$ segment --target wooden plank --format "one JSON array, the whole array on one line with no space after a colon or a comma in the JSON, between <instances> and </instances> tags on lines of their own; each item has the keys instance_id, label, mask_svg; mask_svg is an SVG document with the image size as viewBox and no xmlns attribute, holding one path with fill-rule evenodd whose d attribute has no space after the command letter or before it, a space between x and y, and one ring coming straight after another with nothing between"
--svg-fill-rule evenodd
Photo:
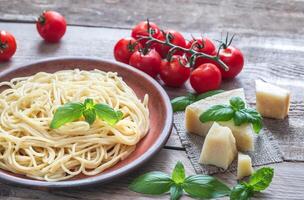
<instances>
[{"instance_id":1,"label":"wooden plank","mask_svg":"<svg viewBox=\"0 0 304 200\"><path fill-rule=\"evenodd\" d=\"M211 1L207 0L171 0L165 1L157 0L153 1L145 0L133 0L132 2L120 0L111 1L107 0L85 2L87 1L74 1L70 0L64 1L58 1L54 0L50 1L22 0L2 0L0 8L0 19L4 20L19 21L32 21L44 10L57 10L66 16L68 23L78 25L129 28L140 21L144 20L148 17L165 28L171 28L190 32L195 31L212 32L210 31L250 32L256 35L264 34L271 35L302 34L304 29L303 23L304 9L304 2L295 0L288 1L282 0L273 0L269 1L259 0L254 1L232 0L215 0Z\"/></svg>"}]
</instances>

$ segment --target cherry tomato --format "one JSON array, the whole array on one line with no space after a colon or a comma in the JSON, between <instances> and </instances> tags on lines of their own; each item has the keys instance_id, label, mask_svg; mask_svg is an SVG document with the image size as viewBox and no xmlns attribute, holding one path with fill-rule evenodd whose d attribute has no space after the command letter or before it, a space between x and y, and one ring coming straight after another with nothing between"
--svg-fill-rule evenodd
<instances>
[{"instance_id":1,"label":"cherry tomato","mask_svg":"<svg viewBox=\"0 0 304 200\"><path fill-rule=\"evenodd\" d=\"M148 27L149 25L152 30L152 35L154 38L158 38L161 33L160 29L158 27L155 23L151 22L150 21L148 25L148 23L147 21L143 21L141 22L135 26L132 30L131 36L136 39L138 39L142 36L149 36L148 29ZM144 46L147 41L147 39L142 39L144 40L140 40L140 43Z\"/></svg>"},{"instance_id":2,"label":"cherry tomato","mask_svg":"<svg viewBox=\"0 0 304 200\"><path fill-rule=\"evenodd\" d=\"M190 68L186 66L187 64L187 60L181 56L177 55L172 57L170 63L166 60L162 60L162 62L160 68L160 77L166 85L173 87L179 87L183 85L188 79L190 75Z\"/></svg>"},{"instance_id":3,"label":"cherry tomato","mask_svg":"<svg viewBox=\"0 0 304 200\"><path fill-rule=\"evenodd\" d=\"M171 37L172 38L169 38L171 43L178 46L185 48L186 46L186 42L182 34L176 31L172 30L167 30L169 31L165 31L165 36L162 32L157 39L164 41L165 41L166 37L166 34L170 33ZM162 58L166 58L167 55L171 47L158 43L156 43L152 45L161 56ZM173 55L182 55L185 53L182 51L179 50L175 51Z\"/></svg>"},{"instance_id":4,"label":"cherry tomato","mask_svg":"<svg viewBox=\"0 0 304 200\"><path fill-rule=\"evenodd\" d=\"M201 65L197 68L193 70L190 76L190 81L191 85L196 92L199 93L207 92L208 91L218 89L220 86L222 77L221 74L220 70L214 64L210 63L206 63Z\"/></svg>"},{"instance_id":5,"label":"cherry tomato","mask_svg":"<svg viewBox=\"0 0 304 200\"><path fill-rule=\"evenodd\" d=\"M16 41L13 35L5 31L0 31L0 61L6 61L8 60L15 54L17 46L16 43Z\"/></svg>"},{"instance_id":6,"label":"cherry tomato","mask_svg":"<svg viewBox=\"0 0 304 200\"><path fill-rule=\"evenodd\" d=\"M114 47L114 56L116 60L124 63L129 64L129 61L132 54L140 48L141 48L141 44L137 42L136 41L134 38L123 38L119 40Z\"/></svg>"},{"instance_id":7,"label":"cherry tomato","mask_svg":"<svg viewBox=\"0 0 304 200\"><path fill-rule=\"evenodd\" d=\"M198 39L193 38L192 40L188 42L187 47L189 49L190 49L192 45L194 50L200 52L210 55L215 56L216 54L216 48L213 42L207 37L203 37L205 38L196 38ZM209 63L210 61L209 59L205 58L197 58L194 66L195 68L205 63ZM191 55L192 54L187 54L188 59L190 59ZM197 41L194 45L193 43L196 41Z\"/></svg>"},{"instance_id":8,"label":"cherry tomato","mask_svg":"<svg viewBox=\"0 0 304 200\"><path fill-rule=\"evenodd\" d=\"M49 42L57 42L62 38L66 31L66 21L64 17L60 14L58 12L52 11L44 11L39 17L36 23L36 26L38 31L41 36L45 40Z\"/></svg>"},{"instance_id":9,"label":"cherry tomato","mask_svg":"<svg viewBox=\"0 0 304 200\"><path fill-rule=\"evenodd\" d=\"M136 51L131 55L129 63L132 66L146 73L155 78L159 72L160 71L161 59L160 55L154 50L156 49L151 49L145 54L144 54L140 51Z\"/></svg>"},{"instance_id":10,"label":"cherry tomato","mask_svg":"<svg viewBox=\"0 0 304 200\"><path fill-rule=\"evenodd\" d=\"M218 64L213 61L212 63L216 64L220 70L223 78L230 79L235 77L242 71L244 64L244 57L241 51L238 49L232 46L228 46L227 48L223 49L221 49L219 53L219 58L230 68L228 69L230 70L226 71Z\"/></svg>"}]
</instances>

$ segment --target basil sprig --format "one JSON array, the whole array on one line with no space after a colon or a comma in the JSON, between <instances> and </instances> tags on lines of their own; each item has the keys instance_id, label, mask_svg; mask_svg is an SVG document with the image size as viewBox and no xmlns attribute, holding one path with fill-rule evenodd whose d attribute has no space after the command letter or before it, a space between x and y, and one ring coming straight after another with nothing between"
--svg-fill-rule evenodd
<instances>
[{"instance_id":1,"label":"basil sprig","mask_svg":"<svg viewBox=\"0 0 304 200\"><path fill-rule=\"evenodd\" d=\"M211 176L203 175L193 175L186 177L184 167L182 163L178 162L175 167L171 175L171 177L165 173L156 171L154 172L150 172L141 176L136 179L130 184L129 189L135 192L142 193L142 194L159 195L169 192L171 200L179 200L185 191L189 195L194 198L216 198L225 196L229 196L230 192L229 187L215 178Z\"/></svg>"},{"instance_id":2,"label":"basil sprig","mask_svg":"<svg viewBox=\"0 0 304 200\"><path fill-rule=\"evenodd\" d=\"M245 102L239 97L232 97L229 102L230 102L230 105L215 105L211 107L201 114L199 118L201 122L218 121L228 121L232 119L233 119L235 126L239 126L245 123L251 123L253 126L253 130L257 133L259 133L262 128L262 116L254 109L245 107Z\"/></svg>"},{"instance_id":3,"label":"basil sprig","mask_svg":"<svg viewBox=\"0 0 304 200\"><path fill-rule=\"evenodd\" d=\"M214 90L212 91L206 92L198 95L196 94L190 93L185 96L183 96L177 97L171 100L171 102L173 109L174 112L180 111L184 111L187 106L195 102L208 97L224 92L224 90Z\"/></svg>"},{"instance_id":4,"label":"basil sprig","mask_svg":"<svg viewBox=\"0 0 304 200\"><path fill-rule=\"evenodd\" d=\"M248 182L242 182L233 187L230 196L230 200L246 200L253 196L255 192L259 192L264 190L269 186L272 181L272 180L274 173L274 168L265 167L256 171L250 178Z\"/></svg>"},{"instance_id":5,"label":"basil sprig","mask_svg":"<svg viewBox=\"0 0 304 200\"><path fill-rule=\"evenodd\" d=\"M153 195L159 195L169 193L171 200L179 200L185 191L190 197L198 199L210 199L222 197L226 196L230 196L230 200L249 200L253 196L255 192L259 192L266 189L270 184L272 180L274 173L273 168L265 167L258 170L251 176L248 182L243 182L238 184L231 189L225 184L215 178L211 176L198 174L186 177L184 166L181 162L177 162L177 163L171 175L158 171L150 172L138 177L129 185L129 189L135 192L144 194Z\"/></svg>"},{"instance_id":6,"label":"basil sprig","mask_svg":"<svg viewBox=\"0 0 304 200\"><path fill-rule=\"evenodd\" d=\"M54 129L58 128L66 123L74 121L78 119L82 116L86 119L84 120L90 124L90 125L93 124L97 117L111 125L113 125L123 118L123 114L120 110L116 111L112 108L109 106L105 104L95 104L92 99L88 98L89 99L85 99L84 103L67 103L59 107L58 108L55 113L50 125L50 128Z\"/></svg>"}]
</instances>

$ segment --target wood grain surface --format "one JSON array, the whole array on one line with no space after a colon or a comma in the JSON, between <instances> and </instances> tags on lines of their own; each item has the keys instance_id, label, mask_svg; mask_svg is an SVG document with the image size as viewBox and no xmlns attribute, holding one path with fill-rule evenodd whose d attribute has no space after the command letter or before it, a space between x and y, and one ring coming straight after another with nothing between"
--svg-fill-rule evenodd
<instances>
[{"instance_id":1,"label":"wood grain surface","mask_svg":"<svg viewBox=\"0 0 304 200\"><path fill-rule=\"evenodd\" d=\"M303 120L304 112L304 59L303 55L304 37L304 2L299 0L271 0L267 1L261 0L252 1L236 0L175 0L161 1L135 0L131 1L117 0L87 1L75 0L60 1L16 0L0 0L0 29L10 31L16 36L18 47L16 54L10 62L0 64L1 69L15 66L45 58L59 56L92 56L113 60L112 51L113 46L119 38L129 36L131 31L127 30L138 22L148 17L165 28L170 28L185 32L191 32L198 37L202 31L213 39L221 39L221 32L229 31L237 34L234 44L244 52L246 60L244 70L235 81L225 81L222 88L229 89L241 86L245 88L250 105L255 104L253 79L260 79L281 85L293 91L290 116L287 121L278 126L271 120L266 120L266 126L272 128L278 139L289 141L289 145L280 144L286 160L297 157L301 158L304 154L303 143L297 142L297 134L303 134L304 126ZM171 136L163 150L144 166L128 176L124 177L109 184L75 190L34 191L30 189L13 187L0 183L0 199L8 199L12 200L27 199L49 200L54 199L89 199L168 199L168 196L156 197L145 196L130 192L127 188L128 183L139 174L154 170L160 170L170 173L177 160L181 160L184 164L189 175L195 173L174 129ZM304 162L286 162L272 165L275 169L275 178L269 189L254 198L259 199L303 199L304 193ZM59 44L49 44L42 41L32 23L42 10L49 9L57 10L65 15L70 25L64 38ZM178 89L165 88L171 98L184 94L192 90L187 82L185 87ZM215 175L232 186L236 183L235 174L227 173ZM97 26L102 28L95 28L86 26ZM185 196L181 199L191 199ZM189 38L191 34L184 34Z\"/></svg>"}]
</instances>

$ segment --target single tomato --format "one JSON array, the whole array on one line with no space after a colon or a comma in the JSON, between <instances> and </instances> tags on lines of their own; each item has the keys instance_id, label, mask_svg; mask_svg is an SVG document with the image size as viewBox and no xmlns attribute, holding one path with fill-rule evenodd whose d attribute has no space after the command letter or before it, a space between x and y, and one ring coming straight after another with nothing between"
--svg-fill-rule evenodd
<instances>
[{"instance_id":1,"label":"single tomato","mask_svg":"<svg viewBox=\"0 0 304 200\"><path fill-rule=\"evenodd\" d=\"M60 14L58 12L52 11L44 11L39 17L36 23L36 26L39 33L43 39L49 42L57 42L62 38L66 31L66 21L64 17Z\"/></svg>"},{"instance_id":2,"label":"single tomato","mask_svg":"<svg viewBox=\"0 0 304 200\"><path fill-rule=\"evenodd\" d=\"M138 39L142 36L149 36L149 31L148 33L149 26L152 30L152 35L154 38L158 38L161 33L160 29L158 27L155 23L146 21L141 21L143 22L138 23L132 30L131 36L136 39ZM147 39L144 39L140 40L140 43L144 46L147 41Z\"/></svg>"},{"instance_id":3,"label":"single tomato","mask_svg":"<svg viewBox=\"0 0 304 200\"><path fill-rule=\"evenodd\" d=\"M194 38L187 43L187 47L189 50L192 46L192 49L198 52L204 53L209 55L214 56L216 55L216 48L212 40L207 37L202 37L204 38ZM205 63L209 63L210 61L210 59L206 58L197 58L194 66L195 68ZM187 55L188 60L189 58L190 60L191 55L189 52Z\"/></svg>"},{"instance_id":4,"label":"single tomato","mask_svg":"<svg viewBox=\"0 0 304 200\"><path fill-rule=\"evenodd\" d=\"M186 41L182 34L176 31L172 30L168 30L163 33L161 33L157 39L164 41L166 40L166 34L169 34L169 40L172 44L185 48L186 46ZM159 54L160 54L162 58L166 58L169 51L171 47L168 46L163 44L158 43L154 43L153 45L152 43L152 48L154 47ZM184 53L184 52L180 50L176 50L173 54L174 55L183 55Z\"/></svg>"},{"instance_id":5,"label":"single tomato","mask_svg":"<svg viewBox=\"0 0 304 200\"><path fill-rule=\"evenodd\" d=\"M15 54L17 46L16 41L14 36L8 32L4 31L0 31L0 61L6 61L8 60Z\"/></svg>"},{"instance_id":6,"label":"single tomato","mask_svg":"<svg viewBox=\"0 0 304 200\"><path fill-rule=\"evenodd\" d=\"M222 60L229 68L228 72L227 70L226 72L219 64L214 62L215 61L211 62L217 65L220 70L222 74L222 77L226 79L230 79L235 77L242 71L244 64L244 57L241 51L238 49L232 46L227 46L229 47L220 50L219 55L220 60Z\"/></svg>"},{"instance_id":7,"label":"single tomato","mask_svg":"<svg viewBox=\"0 0 304 200\"><path fill-rule=\"evenodd\" d=\"M162 60L162 62L160 68L160 77L165 84L172 87L179 87L183 85L188 79L190 75L190 68L186 66L187 64L187 60L181 56L177 55L176 55L172 57L170 62L166 60Z\"/></svg>"},{"instance_id":8,"label":"single tomato","mask_svg":"<svg viewBox=\"0 0 304 200\"><path fill-rule=\"evenodd\" d=\"M114 49L114 56L116 60L124 63L129 64L129 61L132 54L140 48L141 48L141 44L137 42L134 38L122 38L115 44Z\"/></svg>"},{"instance_id":9,"label":"single tomato","mask_svg":"<svg viewBox=\"0 0 304 200\"><path fill-rule=\"evenodd\" d=\"M222 76L220 71L217 67L217 66L211 63L205 63L193 70L190 76L190 83L193 88L197 93L201 93L206 92L211 90L215 90L219 88L221 83Z\"/></svg>"},{"instance_id":10,"label":"single tomato","mask_svg":"<svg viewBox=\"0 0 304 200\"><path fill-rule=\"evenodd\" d=\"M144 54L144 53L140 51L136 51L131 55L129 63L132 66L146 73L155 78L159 72L160 71L161 59L160 55L156 51L155 49L150 49L149 51Z\"/></svg>"}]
</instances>

